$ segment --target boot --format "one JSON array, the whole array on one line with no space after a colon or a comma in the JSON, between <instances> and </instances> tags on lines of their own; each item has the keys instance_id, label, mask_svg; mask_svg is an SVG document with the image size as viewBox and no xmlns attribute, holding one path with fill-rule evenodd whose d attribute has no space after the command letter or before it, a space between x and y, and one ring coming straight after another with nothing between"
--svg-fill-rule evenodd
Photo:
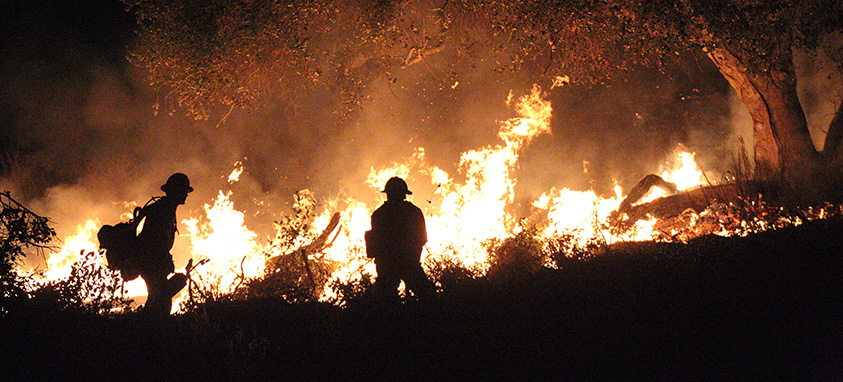
<instances>
[{"instance_id":1,"label":"boot","mask_svg":"<svg viewBox=\"0 0 843 382\"><path fill-rule=\"evenodd\" d=\"M187 276L181 273L176 273L168 279L166 289L166 295L171 299L177 294L185 287L187 280Z\"/></svg>"}]
</instances>

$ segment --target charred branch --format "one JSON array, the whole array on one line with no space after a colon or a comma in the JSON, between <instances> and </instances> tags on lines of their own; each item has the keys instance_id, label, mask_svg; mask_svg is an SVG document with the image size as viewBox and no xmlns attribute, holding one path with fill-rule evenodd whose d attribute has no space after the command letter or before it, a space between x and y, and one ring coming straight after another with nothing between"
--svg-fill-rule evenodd
<instances>
[{"instance_id":1,"label":"charred branch","mask_svg":"<svg viewBox=\"0 0 843 382\"><path fill-rule=\"evenodd\" d=\"M403 60L403 64L401 68L403 69L420 62L427 56L435 54L441 52L445 48L442 40L438 44L431 47L424 46L420 48L411 48L406 59Z\"/></svg>"},{"instance_id":2,"label":"charred branch","mask_svg":"<svg viewBox=\"0 0 843 382\"><path fill-rule=\"evenodd\" d=\"M677 186L674 184L666 181L659 176L653 174L649 174L642 179L633 187L628 195L621 203L617 211L613 213L611 217L612 221L616 221L624 215L629 215L633 205L639 201L643 197L654 187L659 187L671 194L675 194L677 191Z\"/></svg>"},{"instance_id":3,"label":"charred branch","mask_svg":"<svg viewBox=\"0 0 843 382\"><path fill-rule=\"evenodd\" d=\"M762 195L768 198L775 199L779 197L779 189L771 182L737 182L727 184L706 186L684 191L680 191L675 194L659 198L652 201L632 206L625 210L623 214L617 211L613 212L610 222L621 230L625 230L632 226L639 220L653 218L658 220L654 228L666 234L689 227L700 214L715 205L732 206L736 209L749 208L746 201ZM702 226L696 228L695 236L701 236L714 232L716 227L708 227ZM740 217L736 216L732 220L738 221Z\"/></svg>"},{"instance_id":4,"label":"charred branch","mask_svg":"<svg viewBox=\"0 0 843 382\"><path fill-rule=\"evenodd\" d=\"M339 212L333 214L329 223L320 235L313 239L310 243L299 248L292 252L272 257L267 260L267 265L271 268L279 269L284 268L284 262L291 260L295 263L301 263L294 267L303 271L303 275L296 276L302 278L311 295L315 293L319 284L317 281L319 271L314 269L311 258L312 256L321 252L331 245L333 241L339 233L337 229L341 216ZM332 240L331 234L337 231ZM253 283L254 286L258 285Z\"/></svg>"},{"instance_id":5,"label":"charred branch","mask_svg":"<svg viewBox=\"0 0 843 382\"><path fill-rule=\"evenodd\" d=\"M301 248L301 252L306 258L313 254L319 253L329 246L331 245L328 239L333 232L335 231L339 224L340 218L340 213L336 211L332 216L328 225L318 237L309 244Z\"/></svg>"}]
</instances>

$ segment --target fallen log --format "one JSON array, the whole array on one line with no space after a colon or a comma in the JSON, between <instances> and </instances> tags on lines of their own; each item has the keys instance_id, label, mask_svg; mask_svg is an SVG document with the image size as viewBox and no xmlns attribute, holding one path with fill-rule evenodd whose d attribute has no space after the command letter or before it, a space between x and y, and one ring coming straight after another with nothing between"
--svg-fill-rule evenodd
<instances>
[{"instance_id":1,"label":"fallen log","mask_svg":"<svg viewBox=\"0 0 843 382\"><path fill-rule=\"evenodd\" d=\"M646 195L654 187L659 187L671 194L675 194L677 191L677 186L673 183L668 182L659 176L653 174L649 174L640 180L631 190L626 198L621 203L617 211L617 215L624 214L628 214L633 205Z\"/></svg>"},{"instance_id":2,"label":"fallen log","mask_svg":"<svg viewBox=\"0 0 843 382\"><path fill-rule=\"evenodd\" d=\"M762 182L745 182L703 186L687 190L677 191L673 187L674 194L658 198L650 202L635 204L654 187L660 187L670 192L672 184L655 175L648 175L642 179L624 200L616 211L610 214L610 224L622 230L627 229L635 224L638 220L654 218L658 220L654 229L664 232L675 232L688 227L696 220L697 215L716 204L739 206L745 204L748 198L755 198L762 195L775 197L777 193L774 185ZM712 232L718 228L703 224L696 227L697 235L704 235Z\"/></svg>"},{"instance_id":3,"label":"fallen log","mask_svg":"<svg viewBox=\"0 0 843 382\"><path fill-rule=\"evenodd\" d=\"M740 194L738 186L735 184L706 186L679 192L675 194L659 198L649 202L631 206L625 212L629 220L636 221L644 218L648 215L658 219L662 219L677 216L690 209L697 213L701 212L714 203L724 203L737 202Z\"/></svg>"}]
</instances>

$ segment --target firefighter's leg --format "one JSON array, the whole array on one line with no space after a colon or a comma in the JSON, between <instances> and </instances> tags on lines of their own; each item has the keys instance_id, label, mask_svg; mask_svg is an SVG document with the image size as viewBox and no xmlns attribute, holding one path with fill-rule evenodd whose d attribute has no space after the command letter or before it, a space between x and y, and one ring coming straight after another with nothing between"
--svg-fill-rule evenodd
<instances>
[{"instance_id":1,"label":"firefighter's leg","mask_svg":"<svg viewBox=\"0 0 843 382\"><path fill-rule=\"evenodd\" d=\"M383 261L376 261L377 277L375 283L375 289L377 297L380 301L388 303L396 303L400 301L397 289L401 281L400 274L397 268L394 264L390 264Z\"/></svg>"},{"instance_id":2,"label":"firefighter's leg","mask_svg":"<svg viewBox=\"0 0 843 382\"><path fill-rule=\"evenodd\" d=\"M409 265L405 270L404 280L407 287L419 301L429 301L435 299L435 285L428 277L419 263L414 263Z\"/></svg>"},{"instance_id":3,"label":"firefighter's leg","mask_svg":"<svg viewBox=\"0 0 843 382\"><path fill-rule=\"evenodd\" d=\"M159 315L164 316L169 314L172 306L171 299L167 292L167 287L168 281L165 275L142 275L147 286L148 296L143 311L149 314L158 316Z\"/></svg>"},{"instance_id":4,"label":"firefighter's leg","mask_svg":"<svg viewBox=\"0 0 843 382\"><path fill-rule=\"evenodd\" d=\"M187 280L187 275L180 273L175 273L168 279L166 295L171 299L177 294L185 287Z\"/></svg>"}]
</instances>

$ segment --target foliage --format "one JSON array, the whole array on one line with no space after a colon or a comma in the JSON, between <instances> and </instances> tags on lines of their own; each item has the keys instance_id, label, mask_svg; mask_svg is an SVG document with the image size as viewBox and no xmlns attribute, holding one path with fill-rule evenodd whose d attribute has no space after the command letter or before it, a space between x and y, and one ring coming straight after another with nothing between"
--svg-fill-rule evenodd
<instances>
[{"instance_id":1,"label":"foliage","mask_svg":"<svg viewBox=\"0 0 843 382\"><path fill-rule=\"evenodd\" d=\"M330 13L321 1L310 0L274 1L253 1L125 0L126 4L135 12L141 26L140 41L131 57L135 63L148 69L151 83L168 88L164 91L179 105L198 118L207 118L214 105L221 104L234 107L246 106L271 83L291 77L309 78L318 75L312 65L314 59L308 45L312 33L319 33L319 28L311 29ZM275 78L261 76L268 73L277 73Z\"/></svg>"},{"instance_id":2,"label":"foliage","mask_svg":"<svg viewBox=\"0 0 843 382\"><path fill-rule=\"evenodd\" d=\"M538 236L538 230L534 227L524 228L513 236L502 239L494 238L486 242L489 266L488 277L515 278L524 276L537 271L545 264L545 254L542 250L542 244Z\"/></svg>"},{"instance_id":3,"label":"foliage","mask_svg":"<svg viewBox=\"0 0 843 382\"><path fill-rule=\"evenodd\" d=\"M330 263L321 259L314 259L306 258L303 251L296 251L281 255L272 260L272 264L264 274L253 280L247 281L248 297L259 297L280 296L290 302L296 302L315 301L321 296L333 269Z\"/></svg>"},{"instance_id":4,"label":"foliage","mask_svg":"<svg viewBox=\"0 0 843 382\"><path fill-rule=\"evenodd\" d=\"M841 29L843 12L840 0L785 1L707 0L665 0L641 2L636 0L570 1L546 0L487 1L465 0L436 1L376 0L333 1L301 0L228 1L218 0L188 1L124 0L138 16L140 41L131 53L135 62L149 70L151 83L166 87L177 104L198 118L206 118L212 106L219 103L237 108L249 105L279 82L291 98L298 88L312 84L328 85L354 99L373 71L389 76L389 72L406 67L446 48L458 50L467 57L481 47L492 51L503 69L512 70L527 66L546 76L569 76L573 81L595 83L622 77L636 66L662 67L694 50L707 52L716 47L725 47L741 53L749 67L761 71L787 64L781 52L791 46L811 51L823 46L824 37ZM839 47L829 56L841 58Z\"/></svg>"},{"instance_id":5,"label":"foliage","mask_svg":"<svg viewBox=\"0 0 843 382\"><path fill-rule=\"evenodd\" d=\"M295 104L298 91L306 87L328 85L345 94L345 101L351 108L356 101L360 79L353 72L359 68L382 67L394 46L406 47L419 31L396 30L395 23L406 1L358 0L353 1L287 0L232 1L222 0L166 0L123 0L135 13L139 22L139 41L130 56L134 63L149 70L150 82L163 88L169 102L199 119L206 119L217 105L233 108L252 106L258 98L281 87L285 100Z\"/></svg>"},{"instance_id":6,"label":"foliage","mask_svg":"<svg viewBox=\"0 0 843 382\"><path fill-rule=\"evenodd\" d=\"M239 285L228 286L223 284L219 277L220 276L207 278L198 273L192 271L202 265L210 262L210 259L204 258L194 265L191 258L186 268L187 284L187 299L181 302L180 307L180 311L191 311L208 304L220 302L229 302L243 298L243 290L239 287L244 281L242 276L235 281Z\"/></svg>"},{"instance_id":7,"label":"foliage","mask_svg":"<svg viewBox=\"0 0 843 382\"><path fill-rule=\"evenodd\" d=\"M458 285L467 281L476 279L484 273L477 267L468 267L456 256L445 256L443 257L428 257L425 263L425 267L429 276L431 277L433 282L444 292Z\"/></svg>"},{"instance_id":8,"label":"foliage","mask_svg":"<svg viewBox=\"0 0 843 382\"><path fill-rule=\"evenodd\" d=\"M285 252L295 249L308 242L312 241L316 236L311 230L315 217L316 209L318 206L315 195L310 190L297 191L293 196L293 200L292 209L294 214L282 216L281 220L275 222L276 236L272 241L269 249L267 255L274 253Z\"/></svg>"},{"instance_id":9,"label":"foliage","mask_svg":"<svg viewBox=\"0 0 843 382\"><path fill-rule=\"evenodd\" d=\"M329 302L340 307L345 307L356 301L372 300L374 291L374 277L368 273L362 273L359 280L355 280L343 281L337 278L330 282L330 289L336 292L335 296L329 299Z\"/></svg>"},{"instance_id":10,"label":"foliage","mask_svg":"<svg viewBox=\"0 0 843 382\"><path fill-rule=\"evenodd\" d=\"M584 246L577 241L580 236L580 230L570 230L557 233L552 237L545 239L544 244L544 251L552 266L558 269L563 268L571 264L586 261L598 255L599 251L602 246L597 240L593 238L588 240Z\"/></svg>"},{"instance_id":11,"label":"foliage","mask_svg":"<svg viewBox=\"0 0 843 382\"><path fill-rule=\"evenodd\" d=\"M782 50L792 47L814 50L822 44L824 37L842 29L843 7L839 0L790 1L698 0L663 0L642 2L633 0L580 1L517 0L484 2L486 8L493 8L493 23L500 31L511 33L519 48L514 57L517 62L530 56L543 55L549 60L547 70L552 75L569 75L576 81L595 82L618 75L638 65L659 67L688 52L689 48L706 52L717 47L724 47L739 53L751 70L762 71L780 68L790 57L789 52L782 56Z\"/></svg>"},{"instance_id":12,"label":"foliage","mask_svg":"<svg viewBox=\"0 0 843 382\"><path fill-rule=\"evenodd\" d=\"M52 248L48 245L56 236L55 232L49 225L49 220L34 213L13 199L8 192L0 192L0 298L4 303L0 304L0 317L6 312L5 302L25 297L25 292L23 286L24 280L17 272L16 267L25 256L33 251L37 252Z\"/></svg>"},{"instance_id":13,"label":"foliage","mask_svg":"<svg viewBox=\"0 0 843 382\"><path fill-rule=\"evenodd\" d=\"M102 253L94 252L86 252L82 250L78 259L71 267L71 273L67 278L55 281L35 282L29 288L32 302L37 305L51 306L61 310L72 310L97 314L108 314L128 311L133 300L123 297L123 281L118 271L110 270L103 265Z\"/></svg>"},{"instance_id":14,"label":"foliage","mask_svg":"<svg viewBox=\"0 0 843 382\"><path fill-rule=\"evenodd\" d=\"M265 253L267 260L264 274L246 283L248 297L281 297L291 302L313 301L321 296L335 265L321 254L322 249L313 246L317 239L317 234L312 230L317 204L315 196L307 189L294 194L293 215L285 216L279 221L275 222L276 234Z\"/></svg>"}]
</instances>

